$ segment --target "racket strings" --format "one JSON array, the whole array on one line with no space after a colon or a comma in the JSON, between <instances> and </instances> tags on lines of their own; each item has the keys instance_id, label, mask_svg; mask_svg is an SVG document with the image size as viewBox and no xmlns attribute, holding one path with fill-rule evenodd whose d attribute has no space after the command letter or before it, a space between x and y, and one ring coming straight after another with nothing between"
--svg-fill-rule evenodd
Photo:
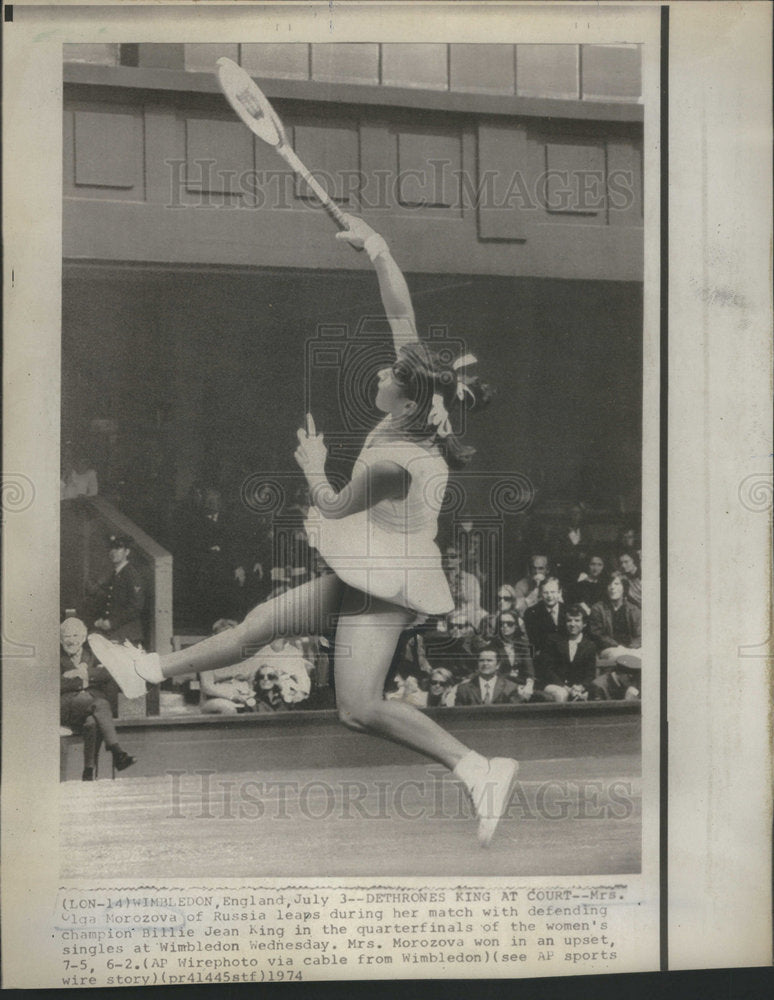
<instances>
[{"instance_id":1,"label":"racket strings","mask_svg":"<svg viewBox=\"0 0 774 1000\"><path fill-rule=\"evenodd\" d=\"M263 109L254 94L249 89L245 89L236 93L236 98L254 118L259 119L265 117Z\"/></svg>"}]
</instances>

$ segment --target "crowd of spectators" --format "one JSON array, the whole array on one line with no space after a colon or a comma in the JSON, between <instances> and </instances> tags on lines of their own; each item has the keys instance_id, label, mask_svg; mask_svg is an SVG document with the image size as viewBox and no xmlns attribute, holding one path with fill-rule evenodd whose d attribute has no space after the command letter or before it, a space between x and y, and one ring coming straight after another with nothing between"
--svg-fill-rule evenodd
<instances>
[{"instance_id":1,"label":"crowd of spectators","mask_svg":"<svg viewBox=\"0 0 774 1000\"><path fill-rule=\"evenodd\" d=\"M544 530L526 558L522 573L496 587L488 574L475 524L467 521L456 526L453 543L442 546L443 565L455 606L450 614L404 632L385 686L385 696L425 707L497 703L565 702L635 697L639 682L620 688L597 682L627 655L630 675L639 659L642 593L636 528L620 525L612 541L596 542L584 521L584 509L578 505L571 507L561 531ZM239 548L233 517L224 513L219 491L205 488L191 511L178 558L179 600L204 623L222 617L238 621L254 604L327 571L307 545L300 524L304 513L303 498L298 498L298 520L286 519L279 532L267 523ZM330 634L284 643L284 650L267 647L234 669L201 676L201 711L232 713L330 707L336 702L332 665L335 635ZM267 698L268 680L261 686L256 679L268 674L276 675L271 698ZM226 687L234 692L223 698Z\"/></svg>"},{"instance_id":2,"label":"crowd of spectators","mask_svg":"<svg viewBox=\"0 0 774 1000\"><path fill-rule=\"evenodd\" d=\"M466 521L453 532L454 542L442 546L443 566L456 608L448 615L430 619L404 633L385 685L385 697L427 707L639 699L642 591L637 531L629 525L619 526L612 541L596 541L585 525L583 508L574 506L561 532L542 531L511 579L491 579L474 524ZM328 570L308 545L300 525L305 511L300 498L296 519L288 518L279 528L254 517L249 537L224 507L220 490L211 486L194 492L180 518L175 558L175 631L204 635L234 626L254 605ZM90 588L78 632L81 667L70 661L62 632L62 723L88 735L83 775L93 775L95 737L117 748L111 721L117 696L99 691L110 682L83 644L87 626L119 641L143 642L142 619L145 596L142 575L132 564L132 539L114 534L105 542L113 570ZM290 711L335 706L334 632L292 640L280 639L233 666L206 672L188 680L200 713L223 715Z\"/></svg>"}]
</instances>

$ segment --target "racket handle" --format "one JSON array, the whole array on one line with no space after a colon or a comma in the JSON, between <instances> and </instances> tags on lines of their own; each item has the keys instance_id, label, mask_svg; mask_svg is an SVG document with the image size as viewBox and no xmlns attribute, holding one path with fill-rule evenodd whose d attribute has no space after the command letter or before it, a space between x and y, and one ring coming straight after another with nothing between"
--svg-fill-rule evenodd
<instances>
[{"instance_id":1,"label":"racket handle","mask_svg":"<svg viewBox=\"0 0 774 1000\"><path fill-rule=\"evenodd\" d=\"M282 144L277 151L297 175L301 177L320 202L321 206L335 223L341 232L349 228L343 213L309 171L290 146Z\"/></svg>"}]
</instances>

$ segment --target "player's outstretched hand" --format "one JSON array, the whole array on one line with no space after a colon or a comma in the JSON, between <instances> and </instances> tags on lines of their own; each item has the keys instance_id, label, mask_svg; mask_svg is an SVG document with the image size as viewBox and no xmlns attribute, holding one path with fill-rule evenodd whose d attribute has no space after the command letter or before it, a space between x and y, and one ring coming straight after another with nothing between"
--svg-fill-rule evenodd
<instances>
[{"instance_id":1,"label":"player's outstretched hand","mask_svg":"<svg viewBox=\"0 0 774 1000\"><path fill-rule=\"evenodd\" d=\"M336 234L336 239L340 241L349 242L354 248L359 250L363 248L366 240L372 235L376 235L375 230L362 219L353 215L345 214L344 218L349 228Z\"/></svg>"},{"instance_id":2,"label":"player's outstretched hand","mask_svg":"<svg viewBox=\"0 0 774 1000\"><path fill-rule=\"evenodd\" d=\"M324 475L327 452L322 434L317 433L314 420L311 414L306 414L306 428L300 428L297 433L299 444L294 456L297 462L306 475Z\"/></svg>"}]
</instances>

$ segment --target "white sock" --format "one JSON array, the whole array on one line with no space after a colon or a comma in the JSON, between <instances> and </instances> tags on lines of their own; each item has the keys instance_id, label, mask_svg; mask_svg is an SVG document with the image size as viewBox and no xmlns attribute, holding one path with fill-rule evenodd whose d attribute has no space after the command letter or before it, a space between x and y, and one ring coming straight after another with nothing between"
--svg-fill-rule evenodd
<instances>
[{"instance_id":1,"label":"white sock","mask_svg":"<svg viewBox=\"0 0 774 1000\"><path fill-rule=\"evenodd\" d=\"M470 789L475 783L488 770L488 760L484 757L476 752L471 750L460 760L453 770L453 774L458 778Z\"/></svg>"},{"instance_id":2,"label":"white sock","mask_svg":"<svg viewBox=\"0 0 774 1000\"><path fill-rule=\"evenodd\" d=\"M160 663L160 656L156 653L148 653L138 658L135 662L135 667L136 671L143 679L152 684L161 684L165 679L162 673Z\"/></svg>"}]
</instances>

